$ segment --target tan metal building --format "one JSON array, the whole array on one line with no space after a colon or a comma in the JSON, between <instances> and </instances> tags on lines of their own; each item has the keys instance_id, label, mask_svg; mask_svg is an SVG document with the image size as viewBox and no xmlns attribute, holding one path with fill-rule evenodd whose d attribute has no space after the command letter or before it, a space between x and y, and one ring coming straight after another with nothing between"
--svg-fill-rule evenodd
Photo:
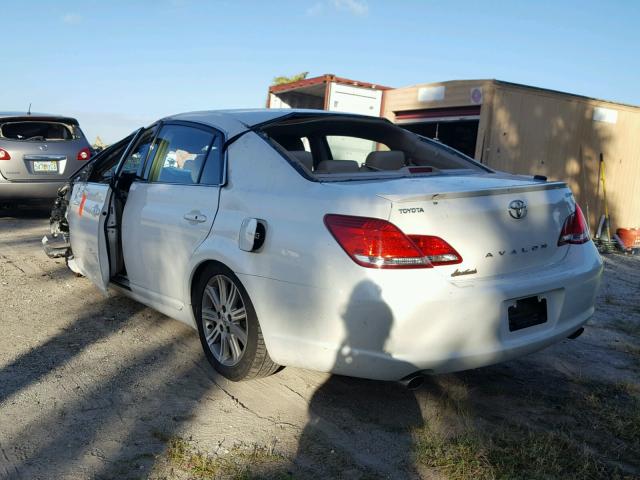
<instances>
[{"instance_id":1,"label":"tan metal building","mask_svg":"<svg viewBox=\"0 0 640 480\"><path fill-rule=\"evenodd\" d=\"M464 152L492 168L522 174L537 174L568 182L594 228L604 211L602 189L598 179L600 154L604 157L608 206L612 227L640 227L640 107L611 102L567 93L495 80L468 80L421 84L400 88L391 88L329 75L324 75L296 82L270 87L267 106L272 108L303 107L384 116L412 131L439 140Z\"/></svg>"},{"instance_id":2,"label":"tan metal building","mask_svg":"<svg viewBox=\"0 0 640 480\"><path fill-rule=\"evenodd\" d=\"M589 211L590 223L593 228L604 211L601 187L598 182L600 153L604 157L608 206L613 227L640 227L640 107L605 101L572 94L494 80L466 80L424 84L384 91L382 115L412 131L434 138L459 149L492 168L523 174L538 174L568 182L585 212Z\"/></svg>"}]
</instances>

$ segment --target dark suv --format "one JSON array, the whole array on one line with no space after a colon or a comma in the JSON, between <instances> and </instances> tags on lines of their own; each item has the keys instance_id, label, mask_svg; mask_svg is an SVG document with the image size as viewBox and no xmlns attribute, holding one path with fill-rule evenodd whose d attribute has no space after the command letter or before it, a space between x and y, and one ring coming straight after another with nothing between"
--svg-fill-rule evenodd
<instances>
[{"instance_id":1,"label":"dark suv","mask_svg":"<svg viewBox=\"0 0 640 480\"><path fill-rule=\"evenodd\" d=\"M66 183L69 176L80 168L91 156L90 146L80 128L76 119L57 115L13 113L0 113L0 201L7 202L51 199L56 197L57 189Z\"/></svg>"}]
</instances>

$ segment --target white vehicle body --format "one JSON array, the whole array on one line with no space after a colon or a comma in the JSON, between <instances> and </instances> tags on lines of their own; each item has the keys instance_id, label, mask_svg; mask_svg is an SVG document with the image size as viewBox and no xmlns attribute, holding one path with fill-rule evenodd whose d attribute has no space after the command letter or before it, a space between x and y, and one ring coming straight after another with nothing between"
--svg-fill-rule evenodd
<instances>
[{"instance_id":1,"label":"white vehicle body","mask_svg":"<svg viewBox=\"0 0 640 480\"><path fill-rule=\"evenodd\" d=\"M414 374L448 372L485 366L539 350L576 332L592 315L603 264L592 242L557 246L562 226L577 206L566 184L486 171L378 178L365 175L362 180L325 181L320 174L314 180L269 143L254 126L289 115L291 111L268 111L183 114L163 121L197 122L214 127L224 135L223 171L219 185L184 185L133 179L124 204L120 223L122 260L126 268L126 280L114 278L109 228L114 208L110 201L114 184L74 180L67 213L72 254L70 265L105 291L110 287L197 329L193 304L193 282L204 264L214 261L225 265L240 279L254 306L270 358L278 364L381 380L398 380ZM324 223L327 213L386 220L406 233L427 233L447 240L462 257L461 263L424 268L366 268L352 260ZM546 321L525 328L511 329L509 309L520 299L531 297L546 302ZM267 227L263 245L256 251L243 251L243 235L253 219ZM515 200L524 202L527 210L525 218L514 218L510 204Z\"/></svg>"}]
</instances>

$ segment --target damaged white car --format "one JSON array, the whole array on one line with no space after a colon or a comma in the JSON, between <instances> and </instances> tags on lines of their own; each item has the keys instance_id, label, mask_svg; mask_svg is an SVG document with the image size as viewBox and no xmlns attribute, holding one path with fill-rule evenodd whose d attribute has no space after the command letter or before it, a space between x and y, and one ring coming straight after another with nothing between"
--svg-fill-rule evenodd
<instances>
[{"instance_id":1,"label":"damaged white car","mask_svg":"<svg viewBox=\"0 0 640 480\"><path fill-rule=\"evenodd\" d=\"M78 172L60 192L52 216L52 233L42 240L48 255L67 257L70 268L91 280L100 290L115 289L197 329L208 361L225 377L236 380L268 375L285 365L382 380L405 380L416 386L424 375L479 367L530 353L567 337L578 336L592 313L603 266L581 211L565 183L497 172L440 143L415 135L383 119L318 111L284 110L195 112L172 116L140 130L106 150Z\"/></svg>"}]
</instances>

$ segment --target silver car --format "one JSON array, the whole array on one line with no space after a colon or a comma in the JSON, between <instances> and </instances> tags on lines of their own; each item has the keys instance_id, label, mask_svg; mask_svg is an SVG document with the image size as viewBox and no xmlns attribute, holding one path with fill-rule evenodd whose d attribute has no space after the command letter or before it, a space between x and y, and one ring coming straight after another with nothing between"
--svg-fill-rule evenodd
<instances>
[{"instance_id":1,"label":"silver car","mask_svg":"<svg viewBox=\"0 0 640 480\"><path fill-rule=\"evenodd\" d=\"M22 201L35 201L55 198L58 188L66 183L68 178L90 159L92 151L76 119L57 115L8 112L0 113L0 202Z\"/></svg>"}]
</instances>

